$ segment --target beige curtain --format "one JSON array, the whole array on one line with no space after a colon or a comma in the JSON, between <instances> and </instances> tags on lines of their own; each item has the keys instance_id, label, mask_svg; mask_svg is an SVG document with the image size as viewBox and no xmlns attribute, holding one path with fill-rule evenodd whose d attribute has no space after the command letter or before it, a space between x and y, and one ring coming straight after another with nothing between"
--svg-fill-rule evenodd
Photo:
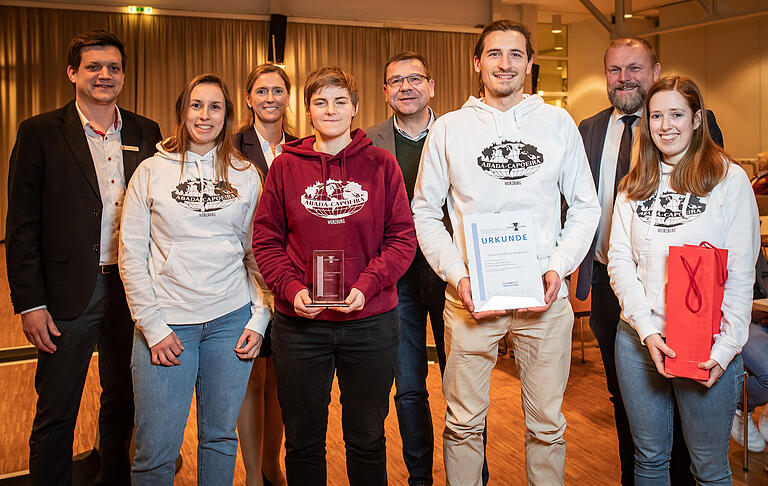
<instances>
[{"instance_id":1,"label":"beige curtain","mask_svg":"<svg viewBox=\"0 0 768 486\"><path fill-rule=\"evenodd\" d=\"M313 69L325 65L338 65L353 74L357 81L360 94L360 108L352 127L366 128L391 115L382 90L384 74L383 68L389 56L404 50L416 51L424 55L430 64L436 84L436 95L431 105L437 113L444 113L458 108L477 89L472 62L472 55L477 38L475 34L343 26L304 24L289 23L287 28L286 55L286 70L293 81L294 88L291 94L291 107L296 116L296 134L302 136L311 134L311 127L306 117L303 98L304 80Z\"/></svg>"},{"instance_id":2,"label":"beige curtain","mask_svg":"<svg viewBox=\"0 0 768 486\"><path fill-rule=\"evenodd\" d=\"M118 101L119 105L158 121L166 137L175 129L174 103L185 83L195 75L205 72L217 72L226 80L238 114L242 117L245 109L242 91L249 70L267 59L268 22L162 16L149 16L50 9L0 6L0 240L5 237L8 162L18 125L23 119L61 106L73 97L73 90L65 75L67 47L72 36L87 29L100 28L114 32L125 42L128 57L125 85ZM365 128L390 115L382 90L385 59L402 50L422 52L431 64L437 92L431 107L439 114L456 109L477 89L472 64L472 53L477 36L473 34L289 23L286 35L286 69L293 82L291 106L296 136L311 134L303 102L304 80L314 68L329 64L340 65L356 77L360 94L359 113L352 126Z\"/></svg>"},{"instance_id":3,"label":"beige curtain","mask_svg":"<svg viewBox=\"0 0 768 486\"><path fill-rule=\"evenodd\" d=\"M73 89L66 77L66 53L70 39L76 34L94 28L112 31L125 43L127 58L125 84L117 104L159 122L164 136L170 135L175 128L174 104L177 96L187 81L196 75L205 72L215 72L223 76L228 85L239 115L244 109L244 101L240 91L252 66L266 61L268 22L161 16L148 16L49 9L0 6L0 123L0 239L5 238L5 217L7 210L7 185L8 163L19 123L26 118L61 106L74 97Z\"/></svg>"}]
</instances>

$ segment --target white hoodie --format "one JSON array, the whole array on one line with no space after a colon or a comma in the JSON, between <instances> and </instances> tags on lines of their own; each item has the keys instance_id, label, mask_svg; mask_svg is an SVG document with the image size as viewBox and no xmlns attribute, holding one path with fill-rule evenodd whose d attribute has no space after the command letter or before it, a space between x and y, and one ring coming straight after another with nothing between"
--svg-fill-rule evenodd
<instances>
[{"instance_id":1,"label":"white hoodie","mask_svg":"<svg viewBox=\"0 0 768 486\"><path fill-rule=\"evenodd\" d=\"M203 156L188 151L182 164L181 154L166 152L158 142L158 153L142 162L132 176L125 195L120 234L119 264L129 306L137 327L142 331L151 348L172 332L169 324L194 324L207 322L233 311L250 302L252 317L245 327L263 335L271 314L269 303L271 296L264 285L253 256L251 240L253 216L261 189L261 182L258 172L246 162L235 160L236 166L250 166L245 170L228 169L229 184L214 181L215 148Z\"/></svg>"},{"instance_id":2,"label":"white hoodie","mask_svg":"<svg viewBox=\"0 0 768 486\"><path fill-rule=\"evenodd\" d=\"M544 103L541 96L525 96L522 101L504 113L471 96L460 110L448 113L436 120L425 142L412 204L418 241L425 257L438 275L449 283L447 297L457 303L461 302L455 290L460 280L468 275L463 227L463 215L527 209L531 211L537 230L538 255L541 274L553 269L562 278L575 271L591 244L600 216L600 208L581 137L573 120L565 110ZM446 200L454 234L452 240L442 221L442 207ZM561 192L568 206L565 224L561 226ZM559 296L567 296L569 290L563 284Z\"/></svg>"},{"instance_id":3,"label":"white hoodie","mask_svg":"<svg viewBox=\"0 0 768 486\"><path fill-rule=\"evenodd\" d=\"M665 337L667 268L669 247L687 244L697 245L704 241L729 250L727 261L728 278L725 284L720 331L709 355L725 369L747 341L752 304L756 260L760 245L759 218L754 195L748 178L742 168L735 164L729 164L726 176L707 196L701 198L688 194L677 194L668 186L672 166L660 163L662 170L661 182L655 194L645 201L629 201L624 192L618 195L614 207L608 255L608 270L612 286L622 308L621 317L636 330L642 343L650 334L658 333Z\"/></svg>"}]
</instances>

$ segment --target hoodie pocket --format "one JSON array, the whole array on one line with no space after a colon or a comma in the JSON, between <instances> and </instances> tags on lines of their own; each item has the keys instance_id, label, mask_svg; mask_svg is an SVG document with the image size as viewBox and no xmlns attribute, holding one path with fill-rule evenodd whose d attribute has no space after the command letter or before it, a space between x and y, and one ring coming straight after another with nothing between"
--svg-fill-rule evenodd
<instances>
[{"instance_id":1,"label":"hoodie pocket","mask_svg":"<svg viewBox=\"0 0 768 486\"><path fill-rule=\"evenodd\" d=\"M219 237L192 241L172 242L165 261L159 271L160 279L160 286L168 296L175 300L183 299L196 301L209 299L213 297L220 299L226 298L227 291L237 286L238 273L244 273L243 254L242 244L235 238L223 238Z\"/></svg>"}]
</instances>

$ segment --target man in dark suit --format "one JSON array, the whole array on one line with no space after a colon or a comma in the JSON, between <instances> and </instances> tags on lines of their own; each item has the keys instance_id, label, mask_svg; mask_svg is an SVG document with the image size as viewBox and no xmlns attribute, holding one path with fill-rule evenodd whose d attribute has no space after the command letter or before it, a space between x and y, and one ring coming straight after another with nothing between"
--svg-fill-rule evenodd
<instances>
[{"instance_id":1,"label":"man in dark suit","mask_svg":"<svg viewBox=\"0 0 768 486\"><path fill-rule=\"evenodd\" d=\"M134 414L130 366L133 325L117 268L117 244L124 189L137 165L155 152L155 144L162 138L157 123L116 107L116 99L123 86L125 58L124 46L116 36L104 31L91 31L74 37L69 47L67 75L75 88L75 100L56 110L25 120L20 125L10 161L6 244L8 276L14 310L21 315L25 337L39 349L34 388L39 396L30 441L29 471L35 485L71 485L73 435L83 387L94 347L98 347L100 376L99 449L101 464L96 484L130 484L129 444Z\"/></svg>"},{"instance_id":2,"label":"man in dark suit","mask_svg":"<svg viewBox=\"0 0 768 486\"><path fill-rule=\"evenodd\" d=\"M620 305L611 287L606 265L613 206L617 184L628 172L633 138L643 111L647 91L660 75L661 67L654 49L644 38L624 38L611 41L605 53L604 58L608 96L612 106L582 121L579 128L586 150L601 206L601 217L597 232L590 249L579 268L576 297L584 301L591 292L590 326L598 341L606 374L607 385L614 407L622 474L621 481L624 486L634 485L634 445L616 374L614 347L617 328L620 317ZM676 416L675 443L672 455L671 473L672 485L694 484L688 452L683 441L679 420ZM712 138L718 145L723 146L722 135L712 112L707 111L708 124Z\"/></svg>"},{"instance_id":3,"label":"man in dark suit","mask_svg":"<svg viewBox=\"0 0 768 486\"><path fill-rule=\"evenodd\" d=\"M429 266L421 252L417 250L414 262L398 283L398 309L401 325L395 380L396 389L395 402L403 445L403 457L409 473L409 484L432 484L433 446L433 430L426 386L427 366L426 333L427 316L429 316L435 340L440 370L444 370L445 362L443 317L445 284ZM434 95L434 84L427 60L418 53L407 51L394 55L386 63L383 89L387 102L394 112L393 116L367 129L366 133L376 146L387 150L395 156L402 170L409 201L412 197L421 153L426 137L435 117L428 103Z\"/></svg>"}]
</instances>

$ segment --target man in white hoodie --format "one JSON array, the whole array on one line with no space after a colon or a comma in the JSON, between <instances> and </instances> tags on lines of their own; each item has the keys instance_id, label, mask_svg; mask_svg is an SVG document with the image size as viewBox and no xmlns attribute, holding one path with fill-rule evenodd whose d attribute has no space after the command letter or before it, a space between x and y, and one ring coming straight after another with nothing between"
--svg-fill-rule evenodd
<instances>
[{"instance_id":1,"label":"man in white hoodie","mask_svg":"<svg viewBox=\"0 0 768 486\"><path fill-rule=\"evenodd\" d=\"M445 342L448 355L443 387L447 408L444 436L444 459L448 485L480 485L483 456L482 433L489 405L490 374L496 360L498 343L508 331L512 333L521 380L526 427L526 467L529 484L564 485L565 443L563 436L566 423L560 409L569 373L573 315L563 279L575 270L590 246L601 213L585 152L576 125L566 111L544 103L541 97L522 94L525 78L531 71L533 50L528 29L522 24L501 19L483 29L475 49L474 67L479 76L483 98L470 97L461 109L447 114L435 121L425 144L412 205L419 243L428 262L448 284L445 314ZM468 272L462 215L528 209L536 227L539 264L545 288L546 307L504 311L475 312ZM447 202L454 233L453 240L442 222L442 205ZM486 162L489 157L505 157L507 171L492 170ZM565 223L561 225L561 193L568 205Z\"/></svg>"}]
</instances>

